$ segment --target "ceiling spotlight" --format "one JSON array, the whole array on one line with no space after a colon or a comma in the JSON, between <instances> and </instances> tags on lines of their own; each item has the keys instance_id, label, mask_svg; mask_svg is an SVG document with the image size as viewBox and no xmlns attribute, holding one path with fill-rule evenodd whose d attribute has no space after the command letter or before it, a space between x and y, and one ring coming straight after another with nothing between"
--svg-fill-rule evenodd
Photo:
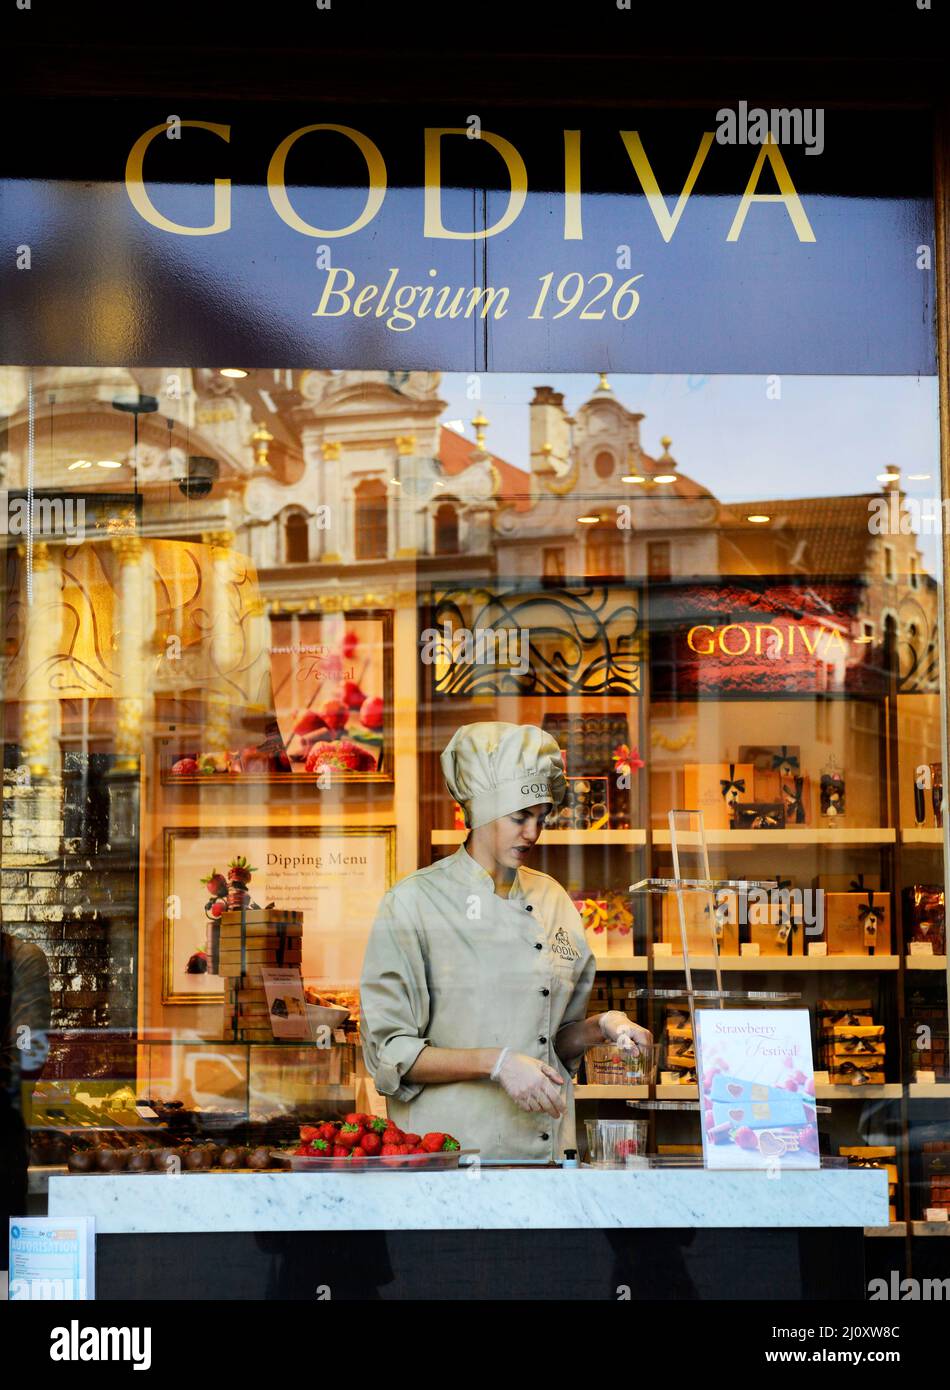
<instances>
[{"instance_id":1,"label":"ceiling spotlight","mask_svg":"<svg viewBox=\"0 0 950 1390\"><path fill-rule=\"evenodd\" d=\"M659 484L668 484L676 482L676 474L663 474L654 477L653 482Z\"/></svg>"},{"instance_id":2,"label":"ceiling spotlight","mask_svg":"<svg viewBox=\"0 0 950 1390\"><path fill-rule=\"evenodd\" d=\"M98 460L96 465L102 468L114 469L121 468L123 464L119 461L111 460Z\"/></svg>"},{"instance_id":3,"label":"ceiling spotlight","mask_svg":"<svg viewBox=\"0 0 950 1390\"><path fill-rule=\"evenodd\" d=\"M88 468L92 467L92 461L81 459L75 461L68 466L68 471L71 471Z\"/></svg>"},{"instance_id":4,"label":"ceiling spotlight","mask_svg":"<svg viewBox=\"0 0 950 1390\"><path fill-rule=\"evenodd\" d=\"M770 515L764 514L750 514L746 516L746 520L751 523L761 524L768 523L771 519Z\"/></svg>"},{"instance_id":5,"label":"ceiling spotlight","mask_svg":"<svg viewBox=\"0 0 950 1390\"><path fill-rule=\"evenodd\" d=\"M636 484L643 483L647 480L642 475L632 474L626 474L621 477L621 482Z\"/></svg>"},{"instance_id":6,"label":"ceiling spotlight","mask_svg":"<svg viewBox=\"0 0 950 1390\"><path fill-rule=\"evenodd\" d=\"M930 480L932 475L929 473L917 473L913 474L908 474L908 481L926 481Z\"/></svg>"},{"instance_id":7,"label":"ceiling spotlight","mask_svg":"<svg viewBox=\"0 0 950 1390\"><path fill-rule=\"evenodd\" d=\"M599 522L600 518L598 515L580 515L576 520L582 524L595 524Z\"/></svg>"},{"instance_id":8,"label":"ceiling spotlight","mask_svg":"<svg viewBox=\"0 0 950 1390\"><path fill-rule=\"evenodd\" d=\"M224 377L238 379L247 377L248 373L247 370L236 368L219 369L219 374Z\"/></svg>"},{"instance_id":9,"label":"ceiling spotlight","mask_svg":"<svg viewBox=\"0 0 950 1390\"><path fill-rule=\"evenodd\" d=\"M396 478L390 478L388 481L391 485L400 486L402 482Z\"/></svg>"},{"instance_id":10,"label":"ceiling spotlight","mask_svg":"<svg viewBox=\"0 0 950 1390\"><path fill-rule=\"evenodd\" d=\"M889 471L876 475L876 480L881 483L888 483L900 481L900 474L895 472Z\"/></svg>"}]
</instances>

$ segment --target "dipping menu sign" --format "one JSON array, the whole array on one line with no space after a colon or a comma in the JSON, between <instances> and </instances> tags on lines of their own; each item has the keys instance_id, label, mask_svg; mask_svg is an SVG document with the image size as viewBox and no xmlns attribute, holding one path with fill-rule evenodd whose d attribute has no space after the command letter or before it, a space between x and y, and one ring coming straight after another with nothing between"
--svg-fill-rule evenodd
<instances>
[{"instance_id":1,"label":"dipping menu sign","mask_svg":"<svg viewBox=\"0 0 950 1390\"><path fill-rule=\"evenodd\" d=\"M934 372L934 253L929 126L922 112L750 108L744 99L718 109L439 109L185 105L173 112L140 102L114 108L91 100L11 143L2 191L5 228L17 250L0 271L6 313L0 352L7 363L186 365L238 360L250 366L461 370L928 374Z\"/></svg>"}]
</instances>

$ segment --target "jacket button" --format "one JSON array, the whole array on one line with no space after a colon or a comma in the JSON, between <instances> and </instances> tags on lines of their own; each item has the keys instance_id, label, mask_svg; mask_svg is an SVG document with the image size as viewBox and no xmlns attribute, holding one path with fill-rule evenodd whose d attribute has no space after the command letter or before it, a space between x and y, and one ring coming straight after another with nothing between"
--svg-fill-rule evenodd
<instances>
[{"instance_id":1,"label":"jacket button","mask_svg":"<svg viewBox=\"0 0 950 1390\"><path fill-rule=\"evenodd\" d=\"M547 1043L548 1040L547 1037L543 1035L539 1037L539 1043L543 1045Z\"/></svg>"},{"instance_id":2,"label":"jacket button","mask_svg":"<svg viewBox=\"0 0 950 1390\"><path fill-rule=\"evenodd\" d=\"M528 903L525 910L528 912L533 912L533 906L529 904Z\"/></svg>"},{"instance_id":3,"label":"jacket button","mask_svg":"<svg viewBox=\"0 0 950 1390\"><path fill-rule=\"evenodd\" d=\"M539 942L535 944L535 949L539 951L543 949L543 944Z\"/></svg>"},{"instance_id":4,"label":"jacket button","mask_svg":"<svg viewBox=\"0 0 950 1390\"><path fill-rule=\"evenodd\" d=\"M550 992L548 988L542 988L540 992L541 992L542 996L547 997L549 996Z\"/></svg>"},{"instance_id":5,"label":"jacket button","mask_svg":"<svg viewBox=\"0 0 950 1390\"><path fill-rule=\"evenodd\" d=\"M543 1141L548 1141L550 1137L547 1132L542 1132L540 1136Z\"/></svg>"}]
</instances>

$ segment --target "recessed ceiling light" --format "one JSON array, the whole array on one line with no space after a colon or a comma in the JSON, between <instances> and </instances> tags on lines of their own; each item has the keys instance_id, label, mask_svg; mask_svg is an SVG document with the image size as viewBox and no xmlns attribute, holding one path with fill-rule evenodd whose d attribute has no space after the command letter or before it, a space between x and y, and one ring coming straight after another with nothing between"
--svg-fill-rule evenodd
<instances>
[{"instance_id":1,"label":"recessed ceiling light","mask_svg":"<svg viewBox=\"0 0 950 1390\"><path fill-rule=\"evenodd\" d=\"M237 368L227 368L225 369L220 369L219 374L225 377L238 379L247 377L248 373L246 370Z\"/></svg>"},{"instance_id":2,"label":"recessed ceiling light","mask_svg":"<svg viewBox=\"0 0 950 1390\"><path fill-rule=\"evenodd\" d=\"M882 483L886 483L899 481L900 477L899 473L889 471L876 475L876 480Z\"/></svg>"},{"instance_id":3,"label":"recessed ceiling light","mask_svg":"<svg viewBox=\"0 0 950 1390\"><path fill-rule=\"evenodd\" d=\"M96 465L102 468L114 469L121 468L123 464L119 461L111 460L98 460Z\"/></svg>"},{"instance_id":4,"label":"recessed ceiling light","mask_svg":"<svg viewBox=\"0 0 950 1390\"><path fill-rule=\"evenodd\" d=\"M81 459L75 461L68 466L68 471L89 468L92 466L92 461Z\"/></svg>"},{"instance_id":5,"label":"recessed ceiling light","mask_svg":"<svg viewBox=\"0 0 950 1390\"><path fill-rule=\"evenodd\" d=\"M768 523L771 519L770 515L764 514L748 514L745 519L751 523L761 524Z\"/></svg>"},{"instance_id":6,"label":"recessed ceiling light","mask_svg":"<svg viewBox=\"0 0 950 1390\"><path fill-rule=\"evenodd\" d=\"M676 481L676 474L664 474L662 475L658 475L654 477L653 481L658 484L668 484Z\"/></svg>"},{"instance_id":7,"label":"recessed ceiling light","mask_svg":"<svg viewBox=\"0 0 950 1390\"><path fill-rule=\"evenodd\" d=\"M585 524L595 524L600 521L600 517L596 515L582 515L577 518L578 523Z\"/></svg>"},{"instance_id":8,"label":"recessed ceiling light","mask_svg":"<svg viewBox=\"0 0 950 1390\"><path fill-rule=\"evenodd\" d=\"M932 475L929 473L916 473L908 475L908 480L913 481L925 481L930 480Z\"/></svg>"},{"instance_id":9,"label":"recessed ceiling light","mask_svg":"<svg viewBox=\"0 0 950 1390\"><path fill-rule=\"evenodd\" d=\"M647 480L642 475L632 474L624 475L623 474L620 481L627 483L643 483Z\"/></svg>"}]
</instances>

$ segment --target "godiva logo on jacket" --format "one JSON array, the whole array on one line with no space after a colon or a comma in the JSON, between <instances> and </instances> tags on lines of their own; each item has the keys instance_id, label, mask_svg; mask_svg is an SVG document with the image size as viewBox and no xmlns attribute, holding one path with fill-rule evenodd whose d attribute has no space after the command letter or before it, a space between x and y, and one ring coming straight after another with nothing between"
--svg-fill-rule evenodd
<instances>
[{"instance_id":1,"label":"godiva logo on jacket","mask_svg":"<svg viewBox=\"0 0 950 1390\"><path fill-rule=\"evenodd\" d=\"M549 796L549 785L545 782L532 782L521 786L521 794L537 794Z\"/></svg>"},{"instance_id":2,"label":"godiva logo on jacket","mask_svg":"<svg viewBox=\"0 0 950 1390\"><path fill-rule=\"evenodd\" d=\"M570 938L565 928L561 927L557 931L551 948L553 953L566 960L579 960L580 955Z\"/></svg>"}]
</instances>

